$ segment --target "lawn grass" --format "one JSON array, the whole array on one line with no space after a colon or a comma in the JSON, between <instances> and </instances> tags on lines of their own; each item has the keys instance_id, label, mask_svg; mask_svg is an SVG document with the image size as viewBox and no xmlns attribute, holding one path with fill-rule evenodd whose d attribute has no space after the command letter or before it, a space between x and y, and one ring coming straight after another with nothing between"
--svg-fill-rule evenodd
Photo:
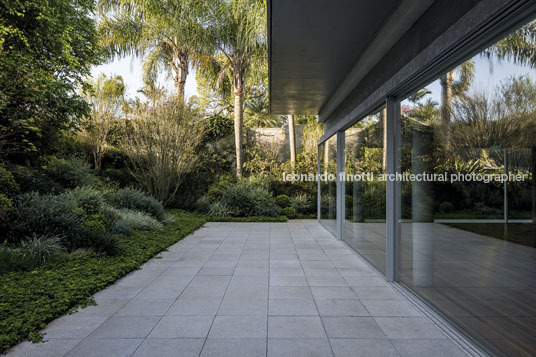
<instances>
[{"instance_id":1,"label":"lawn grass","mask_svg":"<svg viewBox=\"0 0 536 357\"><path fill-rule=\"evenodd\" d=\"M27 339L37 341L41 339L39 332L50 321L66 313L76 306L86 304L92 295L140 266L161 251L202 226L207 221L205 216L178 211L169 211L175 218L174 222L157 231L134 232L129 236L120 237L121 253L115 257L92 253L67 261L47 264L29 272L13 272L0 275L0 353L4 353L11 347Z\"/></svg>"},{"instance_id":2,"label":"lawn grass","mask_svg":"<svg viewBox=\"0 0 536 357\"><path fill-rule=\"evenodd\" d=\"M536 224L524 223L510 223L506 224L502 223L444 223L447 225L456 228L475 233L503 240L509 241L528 246L536 247Z\"/></svg>"}]
</instances>

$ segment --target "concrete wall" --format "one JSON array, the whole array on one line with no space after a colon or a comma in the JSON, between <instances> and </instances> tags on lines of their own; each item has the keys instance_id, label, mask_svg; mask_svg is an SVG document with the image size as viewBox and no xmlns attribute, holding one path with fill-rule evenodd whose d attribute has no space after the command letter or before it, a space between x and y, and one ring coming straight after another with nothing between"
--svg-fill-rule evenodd
<instances>
[{"instance_id":1,"label":"concrete wall","mask_svg":"<svg viewBox=\"0 0 536 357\"><path fill-rule=\"evenodd\" d=\"M247 128L246 132L248 143L251 142L260 147L263 151L272 153L276 156L276 160L280 163L290 160L289 132L288 125L281 128ZM304 125L295 125L296 145L296 153L298 154L302 152L302 146Z\"/></svg>"}]
</instances>

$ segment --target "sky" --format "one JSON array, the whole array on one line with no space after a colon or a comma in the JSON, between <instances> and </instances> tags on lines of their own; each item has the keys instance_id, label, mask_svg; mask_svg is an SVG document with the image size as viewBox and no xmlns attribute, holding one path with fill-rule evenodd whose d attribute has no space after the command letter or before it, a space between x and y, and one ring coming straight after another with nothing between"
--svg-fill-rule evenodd
<instances>
[{"instance_id":1,"label":"sky","mask_svg":"<svg viewBox=\"0 0 536 357\"><path fill-rule=\"evenodd\" d=\"M536 80L536 70L526 66L515 65L507 61L492 61L478 55L474 57L475 67L475 77L473 82L469 91L475 91L484 92L492 94L497 85L512 75L528 75L534 80ZM137 96L143 99L143 95L136 92L143 87L142 74L142 63L140 59L132 56L114 60L113 62L94 67L91 74L95 77L102 73L109 75L121 75L127 86L127 93L128 97L133 98ZM186 98L197 94L195 76L195 70L191 69L187 79L185 91ZM440 85L438 80L437 80L426 86L432 92L431 96L434 101L440 104ZM164 85L171 93L173 90L173 81L170 79L166 79L166 75L162 74L159 78L159 84Z\"/></svg>"},{"instance_id":2,"label":"sky","mask_svg":"<svg viewBox=\"0 0 536 357\"><path fill-rule=\"evenodd\" d=\"M126 85L127 93L127 97L134 98L137 96L143 99L143 94L136 92L143 87L142 72L142 62L139 58L132 56L116 59L110 63L100 65L92 68L91 73L94 78L98 76L101 72L107 75L121 75ZM186 100L193 95L197 95L195 76L195 70L190 69L186 84L185 91ZM165 73L159 76L159 84L165 86L171 93L174 89L173 80L170 78L166 78Z\"/></svg>"}]
</instances>

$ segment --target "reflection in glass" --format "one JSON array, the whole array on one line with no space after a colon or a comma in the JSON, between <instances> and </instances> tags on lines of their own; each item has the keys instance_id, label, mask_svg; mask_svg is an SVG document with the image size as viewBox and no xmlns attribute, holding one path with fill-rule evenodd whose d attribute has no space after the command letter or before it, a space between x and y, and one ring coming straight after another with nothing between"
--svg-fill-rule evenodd
<instances>
[{"instance_id":1,"label":"reflection in glass","mask_svg":"<svg viewBox=\"0 0 536 357\"><path fill-rule=\"evenodd\" d=\"M346 208L344 230L342 239L358 252L379 270L385 274L386 259L385 254L386 245L385 206L385 182L379 180L379 175L385 173L386 160L384 147L385 123L386 114L384 109L363 119L345 131L345 172L347 176L345 183L345 202ZM372 180L361 180L362 174L370 174L374 175Z\"/></svg>"},{"instance_id":2,"label":"reflection in glass","mask_svg":"<svg viewBox=\"0 0 536 357\"><path fill-rule=\"evenodd\" d=\"M320 145L321 174L325 174L324 177L328 178L331 176L334 180L323 180L320 184L320 221L332 234L336 235L336 173L337 137L335 135Z\"/></svg>"},{"instance_id":3,"label":"reflection in glass","mask_svg":"<svg viewBox=\"0 0 536 357\"><path fill-rule=\"evenodd\" d=\"M494 355L532 355L536 344L536 228L536 193L534 172L536 165L536 79L530 68L523 74L508 75L498 80L495 88L484 91L470 82L479 76L468 76L470 71L480 70L485 75L489 61L477 56L406 99L402 103L400 162L401 170L413 173L430 173L454 175L516 174L525 176L525 180L517 182L493 182L468 181L402 182L401 187L401 204L400 279L467 332Z\"/></svg>"}]
</instances>

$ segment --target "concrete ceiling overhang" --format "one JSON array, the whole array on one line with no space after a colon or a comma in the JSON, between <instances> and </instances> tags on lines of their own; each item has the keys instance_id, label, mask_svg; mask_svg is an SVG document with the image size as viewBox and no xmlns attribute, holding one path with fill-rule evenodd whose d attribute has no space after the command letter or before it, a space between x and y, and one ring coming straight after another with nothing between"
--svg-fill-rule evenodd
<instances>
[{"instance_id":1,"label":"concrete ceiling overhang","mask_svg":"<svg viewBox=\"0 0 536 357\"><path fill-rule=\"evenodd\" d=\"M270 110L272 114L299 114L320 115L321 121L327 117L359 82L381 59L403 34L408 30L433 2L432 0L268 0Z\"/></svg>"}]
</instances>

